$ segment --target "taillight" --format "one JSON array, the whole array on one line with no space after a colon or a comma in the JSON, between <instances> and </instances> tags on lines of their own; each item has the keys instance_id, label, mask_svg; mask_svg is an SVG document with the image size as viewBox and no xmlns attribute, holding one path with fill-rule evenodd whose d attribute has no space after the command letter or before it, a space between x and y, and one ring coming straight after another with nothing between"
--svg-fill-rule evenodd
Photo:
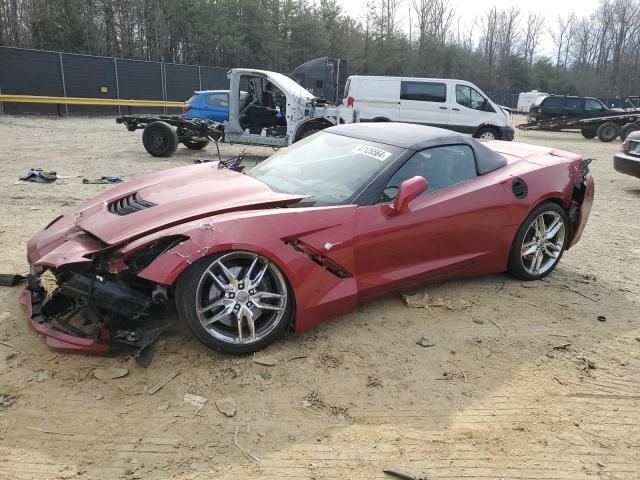
<instances>
[{"instance_id":1,"label":"taillight","mask_svg":"<svg viewBox=\"0 0 640 480\"><path fill-rule=\"evenodd\" d=\"M347 99L347 106L353 108L355 99L351 96L350 95Z\"/></svg>"},{"instance_id":2,"label":"taillight","mask_svg":"<svg viewBox=\"0 0 640 480\"><path fill-rule=\"evenodd\" d=\"M185 103L182 107L182 112L185 113L189 111L192 107L187 103Z\"/></svg>"}]
</instances>

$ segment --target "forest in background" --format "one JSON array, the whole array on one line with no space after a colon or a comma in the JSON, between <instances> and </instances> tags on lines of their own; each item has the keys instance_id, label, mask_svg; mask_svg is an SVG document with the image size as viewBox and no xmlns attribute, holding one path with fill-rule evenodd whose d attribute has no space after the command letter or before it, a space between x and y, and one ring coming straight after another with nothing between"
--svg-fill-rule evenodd
<instances>
[{"instance_id":1,"label":"forest in background","mask_svg":"<svg viewBox=\"0 0 640 480\"><path fill-rule=\"evenodd\" d=\"M518 92L534 89L555 93L607 96L640 95L640 0L602 0L591 16L579 17L571 13L548 19L544 13L524 13L520 8L499 9L492 6L469 27L461 27L458 14L447 0L371 0L362 16L355 18L346 14L336 0L0 0L0 45L170 62L229 67L253 67L285 72L312 58L327 56L347 60L351 74L368 74L463 78L472 81L487 91ZM554 50L543 52L541 46L545 38ZM411 27L401 26L401 19L409 16Z\"/></svg>"}]
</instances>

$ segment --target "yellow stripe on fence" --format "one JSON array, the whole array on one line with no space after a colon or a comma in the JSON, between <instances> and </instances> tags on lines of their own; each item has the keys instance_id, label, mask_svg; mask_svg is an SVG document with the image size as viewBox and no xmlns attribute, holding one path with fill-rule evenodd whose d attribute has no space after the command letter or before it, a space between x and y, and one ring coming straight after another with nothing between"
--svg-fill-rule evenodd
<instances>
[{"instance_id":1,"label":"yellow stripe on fence","mask_svg":"<svg viewBox=\"0 0 640 480\"><path fill-rule=\"evenodd\" d=\"M21 95L0 94L0 102L13 103L29 103L75 105L119 106L142 107L164 107L181 108L184 102L145 100L112 99L94 98L68 97L37 96Z\"/></svg>"}]
</instances>

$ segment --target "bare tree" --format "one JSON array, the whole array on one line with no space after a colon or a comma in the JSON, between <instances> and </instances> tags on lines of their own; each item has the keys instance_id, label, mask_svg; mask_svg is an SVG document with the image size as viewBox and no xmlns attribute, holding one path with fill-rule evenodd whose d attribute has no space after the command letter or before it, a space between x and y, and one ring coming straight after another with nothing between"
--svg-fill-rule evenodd
<instances>
[{"instance_id":1,"label":"bare tree","mask_svg":"<svg viewBox=\"0 0 640 480\"><path fill-rule=\"evenodd\" d=\"M541 38L543 31L543 26L545 22L545 17L542 15L533 13L529 13L523 33L521 45L521 49L524 61L530 66L532 66L535 55L537 54L540 47Z\"/></svg>"},{"instance_id":2,"label":"bare tree","mask_svg":"<svg viewBox=\"0 0 640 480\"><path fill-rule=\"evenodd\" d=\"M570 50L573 32L574 32L573 28L575 21L575 12L571 12L565 17L558 14L556 28L549 30L556 50L556 70L560 70L560 68L566 69L568 57L568 53Z\"/></svg>"}]
</instances>

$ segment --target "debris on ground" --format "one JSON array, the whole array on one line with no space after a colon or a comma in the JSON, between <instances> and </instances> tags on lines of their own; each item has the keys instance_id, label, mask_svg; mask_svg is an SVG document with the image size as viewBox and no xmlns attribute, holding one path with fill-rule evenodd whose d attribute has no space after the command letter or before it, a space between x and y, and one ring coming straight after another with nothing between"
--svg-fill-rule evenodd
<instances>
[{"instance_id":1,"label":"debris on ground","mask_svg":"<svg viewBox=\"0 0 640 480\"><path fill-rule=\"evenodd\" d=\"M383 470L383 472L387 474L395 477L402 480L426 480L425 477L400 467L391 467L393 468Z\"/></svg>"},{"instance_id":2,"label":"debris on ground","mask_svg":"<svg viewBox=\"0 0 640 480\"><path fill-rule=\"evenodd\" d=\"M472 321L477 324L481 325L485 322L483 320L477 319L473 319Z\"/></svg>"},{"instance_id":3,"label":"debris on ground","mask_svg":"<svg viewBox=\"0 0 640 480\"><path fill-rule=\"evenodd\" d=\"M607 317L603 315L599 315L598 317L597 315L597 320L601 322L605 322L607 321Z\"/></svg>"},{"instance_id":4,"label":"debris on ground","mask_svg":"<svg viewBox=\"0 0 640 480\"><path fill-rule=\"evenodd\" d=\"M0 393L0 406L4 407L8 407L14 404L16 399L16 396L11 394L4 393Z\"/></svg>"},{"instance_id":5,"label":"debris on ground","mask_svg":"<svg viewBox=\"0 0 640 480\"><path fill-rule=\"evenodd\" d=\"M276 366L278 363L278 361L272 358L267 356L262 356L264 357L257 358L255 357L252 359L253 363L254 363L265 366Z\"/></svg>"},{"instance_id":6,"label":"debris on ground","mask_svg":"<svg viewBox=\"0 0 640 480\"><path fill-rule=\"evenodd\" d=\"M239 444L238 440L239 426L237 426L235 430L234 437L234 445L248 458L260 464L260 460L249 450L244 448Z\"/></svg>"},{"instance_id":7,"label":"debris on ground","mask_svg":"<svg viewBox=\"0 0 640 480\"><path fill-rule=\"evenodd\" d=\"M591 370L596 369L596 367L594 363L587 358L582 356L581 360L583 363L582 367L581 365L581 370L585 371L585 373L589 376L591 376Z\"/></svg>"},{"instance_id":8,"label":"debris on ground","mask_svg":"<svg viewBox=\"0 0 640 480\"><path fill-rule=\"evenodd\" d=\"M12 287L27 279L24 275L15 274L0 274L0 286Z\"/></svg>"},{"instance_id":9,"label":"debris on ground","mask_svg":"<svg viewBox=\"0 0 640 480\"><path fill-rule=\"evenodd\" d=\"M42 382L48 379L49 379L49 375L47 371L42 370L38 370L35 374L34 379L37 382Z\"/></svg>"},{"instance_id":10,"label":"debris on ground","mask_svg":"<svg viewBox=\"0 0 640 480\"><path fill-rule=\"evenodd\" d=\"M378 377L374 375L370 375L368 376L367 387L371 388L378 387L382 386L382 380Z\"/></svg>"},{"instance_id":11,"label":"debris on ground","mask_svg":"<svg viewBox=\"0 0 640 480\"><path fill-rule=\"evenodd\" d=\"M167 384L180 373L176 371L173 371L150 389L146 392L150 395L153 395Z\"/></svg>"},{"instance_id":12,"label":"debris on ground","mask_svg":"<svg viewBox=\"0 0 640 480\"><path fill-rule=\"evenodd\" d=\"M198 410L202 409L208 400L206 397L201 396L193 394L185 393L183 399L184 402L194 406L198 408Z\"/></svg>"},{"instance_id":13,"label":"debris on ground","mask_svg":"<svg viewBox=\"0 0 640 480\"><path fill-rule=\"evenodd\" d=\"M466 300L460 299L453 300L440 297L432 298L426 293L411 295L403 294L402 299L408 308L444 307L451 311L471 309L472 304Z\"/></svg>"},{"instance_id":14,"label":"debris on ground","mask_svg":"<svg viewBox=\"0 0 640 480\"><path fill-rule=\"evenodd\" d=\"M40 168L32 168L24 175L18 178L20 179L18 180L39 183L51 183L57 180L57 174L55 171L45 172Z\"/></svg>"},{"instance_id":15,"label":"debris on ground","mask_svg":"<svg viewBox=\"0 0 640 480\"><path fill-rule=\"evenodd\" d=\"M168 401L163 401L158 403L157 410L160 411L164 411L168 410L170 405Z\"/></svg>"},{"instance_id":16,"label":"debris on ground","mask_svg":"<svg viewBox=\"0 0 640 480\"><path fill-rule=\"evenodd\" d=\"M112 184L124 182L122 178L118 176L102 176L102 177L95 179L91 180L86 178L83 178L82 183L85 184Z\"/></svg>"},{"instance_id":17,"label":"debris on ground","mask_svg":"<svg viewBox=\"0 0 640 480\"><path fill-rule=\"evenodd\" d=\"M226 397L219 399L215 402L217 409L227 417L232 417L236 415L237 411L237 403L233 398L229 397Z\"/></svg>"},{"instance_id":18,"label":"debris on ground","mask_svg":"<svg viewBox=\"0 0 640 480\"><path fill-rule=\"evenodd\" d=\"M553 347L554 350L565 350L572 345L569 343L565 343L563 344L562 344L554 346Z\"/></svg>"},{"instance_id":19,"label":"debris on ground","mask_svg":"<svg viewBox=\"0 0 640 480\"><path fill-rule=\"evenodd\" d=\"M435 346L435 343L425 336L424 335L421 339L416 342L417 344L423 347L431 347Z\"/></svg>"},{"instance_id":20,"label":"debris on ground","mask_svg":"<svg viewBox=\"0 0 640 480\"><path fill-rule=\"evenodd\" d=\"M99 393L93 393L92 395L95 400L102 400L104 399L104 395Z\"/></svg>"},{"instance_id":21,"label":"debris on ground","mask_svg":"<svg viewBox=\"0 0 640 480\"><path fill-rule=\"evenodd\" d=\"M105 368L96 368L93 373L95 378L100 379L98 380L106 381L126 376L129 372L127 368L110 367Z\"/></svg>"}]
</instances>

